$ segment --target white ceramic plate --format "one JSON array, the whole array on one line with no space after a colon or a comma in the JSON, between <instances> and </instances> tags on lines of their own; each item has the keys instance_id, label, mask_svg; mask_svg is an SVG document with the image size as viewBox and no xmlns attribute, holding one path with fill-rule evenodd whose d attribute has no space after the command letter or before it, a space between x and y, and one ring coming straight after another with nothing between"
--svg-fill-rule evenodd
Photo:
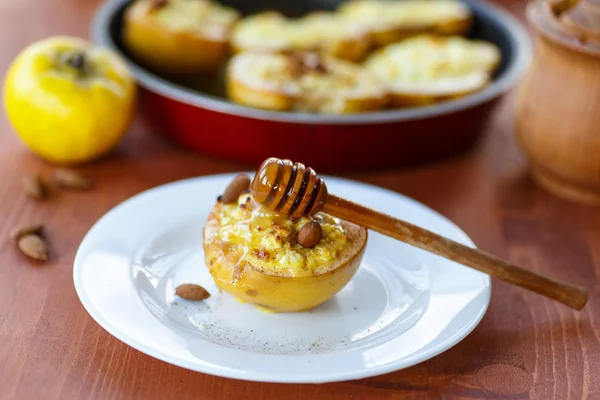
<instances>
[{"instance_id":1,"label":"white ceramic plate","mask_svg":"<svg viewBox=\"0 0 600 400\"><path fill-rule=\"evenodd\" d=\"M487 310L491 292L489 276L427 253L371 231L363 262L355 276L339 294L323 305L309 312L288 314L266 314L247 304L241 304L226 293L219 293L204 263L202 245L202 229L210 208L232 178L231 174L185 180L156 188L131 198L102 217L84 238L75 258L74 281L77 292L85 308L104 329L127 344L153 357L189 369L215 375L254 381L316 383L364 378L408 367L433 357L457 343L473 330ZM329 191L407 220L468 245L473 244L462 231L442 216L418 203L391 191L355 182L326 177ZM182 283L199 283L213 295L205 302L191 302L174 297L174 288Z\"/></svg>"}]
</instances>

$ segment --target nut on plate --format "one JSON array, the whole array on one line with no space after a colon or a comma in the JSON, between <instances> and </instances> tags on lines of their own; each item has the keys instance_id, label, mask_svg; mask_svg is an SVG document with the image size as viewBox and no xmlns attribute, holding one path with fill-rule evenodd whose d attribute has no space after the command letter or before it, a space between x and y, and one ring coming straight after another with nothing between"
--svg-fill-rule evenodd
<instances>
[{"instance_id":1,"label":"nut on plate","mask_svg":"<svg viewBox=\"0 0 600 400\"><path fill-rule=\"evenodd\" d=\"M196 301L200 301L208 299L210 297L210 293L203 287L199 285L195 284L181 284L176 289L176 295L184 299Z\"/></svg>"},{"instance_id":2,"label":"nut on plate","mask_svg":"<svg viewBox=\"0 0 600 400\"><path fill-rule=\"evenodd\" d=\"M217 202L211 211L203 231L204 241L205 261L217 286L243 302L247 302L261 309L273 312L295 312L309 310L328 300L343 288L355 273L362 259L367 239L366 229L323 213L318 213L311 217L294 220L266 210L255 201L250 193L241 193L236 203Z\"/></svg>"}]
</instances>

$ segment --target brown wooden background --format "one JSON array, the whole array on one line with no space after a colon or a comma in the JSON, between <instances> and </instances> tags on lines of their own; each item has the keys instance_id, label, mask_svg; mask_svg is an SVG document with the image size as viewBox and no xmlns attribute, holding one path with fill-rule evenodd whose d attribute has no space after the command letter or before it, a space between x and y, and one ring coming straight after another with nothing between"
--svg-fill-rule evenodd
<instances>
[{"instance_id":1,"label":"brown wooden background","mask_svg":"<svg viewBox=\"0 0 600 400\"><path fill-rule=\"evenodd\" d=\"M188 153L146 132L151 128L139 119L116 153L105 161L84 169L96 181L96 190L84 193L61 193L40 204L27 198L21 188L22 175L30 171L50 172L51 167L30 155L13 135L4 117L0 117L0 376L0 399L313 399L466 399L479 398L600 399L600 282L600 209L575 205L550 196L532 184L527 177L525 162L513 139L511 99L507 98L497 111L482 140L473 151L450 160L417 169L352 174L347 176L400 191L438 210L460 225L482 248L530 266L537 271L588 286L592 293L587 307L580 313L495 280L491 305L481 324L460 344L432 360L406 370L366 380L322 385L292 385L252 383L218 378L189 371L152 359L116 340L96 324L80 305L72 284L72 262L81 237L102 214L131 195L157 185L182 178L249 168ZM99 0L0 0L0 70L3 75L11 59L28 43L56 33L87 36L89 21ZM53 251L53 260L46 265L36 265L20 255L6 235L15 224L39 219L47 225ZM503 4L522 17L524 0L505 0Z\"/></svg>"}]
</instances>

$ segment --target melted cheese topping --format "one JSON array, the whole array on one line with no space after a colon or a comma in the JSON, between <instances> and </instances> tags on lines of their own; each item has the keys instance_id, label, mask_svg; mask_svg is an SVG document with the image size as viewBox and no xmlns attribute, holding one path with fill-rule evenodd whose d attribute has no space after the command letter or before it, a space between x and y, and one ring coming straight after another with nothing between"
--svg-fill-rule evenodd
<instances>
[{"instance_id":1,"label":"melted cheese topping","mask_svg":"<svg viewBox=\"0 0 600 400\"><path fill-rule=\"evenodd\" d=\"M224 242L230 246L230 252L235 253L239 263L244 261L266 274L297 277L314 276L316 269L332 263L340 254L346 243L346 237L340 220L323 213L318 213L310 218L302 218L295 221L280 216L264 209L253 200L251 194L241 194L237 204L224 204L221 213L217 216L220 221L220 227L213 235L204 240ZM314 248L305 248L298 244L296 240L297 234L304 224L311 221L318 221L322 228L323 237Z\"/></svg>"},{"instance_id":2,"label":"melted cheese topping","mask_svg":"<svg viewBox=\"0 0 600 400\"><path fill-rule=\"evenodd\" d=\"M232 41L236 47L245 50L266 50L273 51L296 50L315 50L339 41L354 38L360 38L364 33L349 21L344 21L332 13L322 12L313 13L298 19L289 19L275 12L266 12L245 18L237 24L232 35Z\"/></svg>"},{"instance_id":3,"label":"melted cheese topping","mask_svg":"<svg viewBox=\"0 0 600 400\"><path fill-rule=\"evenodd\" d=\"M245 53L241 53L233 57L230 62L229 69L229 73L232 78L241 82L248 86L261 90L280 92L288 94L297 94L300 89L298 84L294 81L292 71L291 65L287 56L279 54Z\"/></svg>"},{"instance_id":4,"label":"melted cheese topping","mask_svg":"<svg viewBox=\"0 0 600 400\"><path fill-rule=\"evenodd\" d=\"M302 111L334 113L344 112L346 101L350 99L367 100L374 99L378 100L386 97L386 91L381 82L373 75L358 65L334 58L311 53L297 54L290 56L279 54L247 53L235 55L230 63L230 77L250 87L284 93L296 97L294 109Z\"/></svg>"},{"instance_id":5,"label":"melted cheese topping","mask_svg":"<svg viewBox=\"0 0 600 400\"><path fill-rule=\"evenodd\" d=\"M267 12L244 18L237 24L232 33L232 43L237 47L245 50L254 49L276 51L286 49L290 47L290 42L287 21L282 15L272 12Z\"/></svg>"},{"instance_id":6,"label":"melted cheese topping","mask_svg":"<svg viewBox=\"0 0 600 400\"><path fill-rule=\"evenodd\" d=\"M218 40L224 40L239 17L239 13L235 10L229 7L223 6L217 3L205 0L169 0L167 4L159 9L151 10L145 10L164 28L176 32L186 32L206 36Z\"/></svg>"},{"instance_id":7,"label":"melted cheese topping","mask_svg":"<svg viewBox=\"0 0 600 400\"><path fill-rule=\"evenodd\" d=\"M389 83L393 89L401 91L427 94L432 93L451 93L465 91L481 86L487 82L491 73L500 60L500 50L491 43L466 39L461 37L439 37L431 35L422 35L399 43L387 46L370 57L365 64L366 68L381 79Z\"/></svg>"},{"instance_id":8,"label":"melted cheese topping","mask_svg":"<svg viewBox=\"0 0 600 400\"><path fill-rule=\"evenodd\" d=\"M342 5L339 9L339 13L343 18L356 24L374 31L389 29L414 29L418 28L425 29L441 24L458 20L468 19L471 14L469 8L461 2L454 0L408 0L400 1L378 0L356 0Z\"/></svg>"}]
</instances>

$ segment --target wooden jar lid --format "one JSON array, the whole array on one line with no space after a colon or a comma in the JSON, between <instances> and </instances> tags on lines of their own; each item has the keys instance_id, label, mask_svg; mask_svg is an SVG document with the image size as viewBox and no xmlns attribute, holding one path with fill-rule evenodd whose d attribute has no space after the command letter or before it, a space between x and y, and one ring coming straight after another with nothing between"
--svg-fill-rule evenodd
<instances>
[{"instance_id":1,"label":"wooden jar lid","mask_svg":"<svg viewBox=\"0 0 600 400\"><path fill-rule=\"evenodd\" d=\"M582 51L600 55L600 0L539 0L530 4L528 8L528 16L537 29L554 39Z\"/></svg>"},{"instance_id":2,"label":"wooden jar lid","mask_svg":"<svg viewBox=\"0 0 600 400\"><path fill-rule=\"evenodd\" d=\"M553 11L566 31L570 32L574 35L579 35L585 41L591 41L600 42L600 0L586 0L580 1L564 10L560 9Z\"/></svg>"}]
</instances>

